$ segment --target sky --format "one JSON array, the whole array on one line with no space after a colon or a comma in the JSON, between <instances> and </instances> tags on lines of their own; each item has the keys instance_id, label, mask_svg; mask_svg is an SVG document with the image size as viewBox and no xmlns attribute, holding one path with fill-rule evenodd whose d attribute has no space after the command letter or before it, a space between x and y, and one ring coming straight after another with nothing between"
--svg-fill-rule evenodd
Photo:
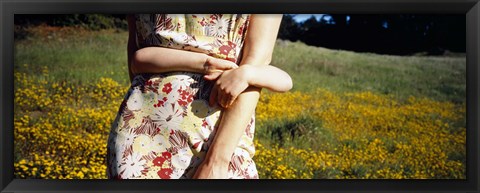
<instances>
[{"instance_id":1,"label":"sky","mask_svg":"<svg viewBox=\"0 0 480 193\"><path fill-rule=\"evenodd\" d=\"M320 19L323 14L298 14L293 18L296 22L300 23L308 19L313 15L318 20L316 21L320 20Z\"/></svg>"},{"instance_id":2,"label":"sky","mask_svg":"<svg viewBox=\"0 0 480 193\"><path fill-rule=\"evenodd\" d=\"M295 14L294 18L293 18L297 23L301 23L305 21L313 16L315 17L317 21L321 21L320 20L323 15L327 15L323 18L326 20L331 20L326 23L334 24L336 24L335 23L328 14ZM348 25L350 18L350 16L346 16L347 23ZM387 28L388 26L388 24L384 23L384 27Z\"/></svg>"}]
</instances>

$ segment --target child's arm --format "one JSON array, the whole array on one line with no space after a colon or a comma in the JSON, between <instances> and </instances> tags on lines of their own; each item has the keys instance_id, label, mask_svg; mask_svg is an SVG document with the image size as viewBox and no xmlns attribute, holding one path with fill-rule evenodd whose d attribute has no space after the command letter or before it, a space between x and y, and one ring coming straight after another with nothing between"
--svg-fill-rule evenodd
<instances>
[{"instance_id":1,"label":"child's arm","mask_svg":"<svg viewBox=\"0 0 480 193\"><path fill-rule=\"evenodd\" d=\"M291 77L284 71L274 66L268 65L269 66L247 65L243 65L242 68L247 68L246 72L247 76L247 80L251 86L253 86L265 88L271 91L278 92L286 92L293 88L293 83Z\"/></svg>"},{"instance_id":2,"label":"child's arm","mask_svg":"<svg viewBox=\"0 0 480 193\"><path fill-rule=\"evenodd\" d=\"M292 80L290 76L284 71L274 66L266 65L255 65L245 64L238 68L239 69L234 69L233 73L238 73L239 79L235 81L245 81L249 86L253 86L267 89L274 92L286 92L290 90L293 86ZM205 78L209 80L213 80L218 77L216 77L213 75L206 75Z\"/></svg>"},{"instance_id":3,"label":"child's arm","mask_svg":"<svg viewBox=\"0 0 480 193\"><path fill-rule=\"evenodd\" d=\"M254 86L260 88L265 88L271 91L278 92L285 92L290 90L293 85L291 77L284 71L276 67L268 65L259 65L245 64L236 69L228 70L222 73L216 81L216 87L212 88L216 91L212 92L217 94L217 96L210 96L210 106L217 102L222 106L226 108L232 104L240 93L247 89L248 86ZM205 75L206 80L213 80L217 78L215 75ZM218 93L215 89L219 89Z\"/></svg>"},{"instance_id":4,"label":"child's arm","mask_svg":"<svg viewBox=\"0 0 480 193\"><path fill-rule=\"evenodd\" d=\"M215 58L202 53L194 52L161 47L146 47L136 51L133 56L132 71L135 73L160 73L176 71L180 71L193 72L207 74L218 74L226 70L239 67L231 61Z\"/></svg>"},{"instance_id":5,"label":"child's arm","mask_svg":"<svg viewBox=\"0 0 480 193\"><path fill-rule=\"evenodd\" d=\"M133 69L134 73L161 73L173 71L185 71L201 73L205 70L203 66L207 61L208 56L206 54L191 52L180 50L175 50L170 48L158 47L146 47L135 51L133 58Z\"/></svg>"}]
</instances>

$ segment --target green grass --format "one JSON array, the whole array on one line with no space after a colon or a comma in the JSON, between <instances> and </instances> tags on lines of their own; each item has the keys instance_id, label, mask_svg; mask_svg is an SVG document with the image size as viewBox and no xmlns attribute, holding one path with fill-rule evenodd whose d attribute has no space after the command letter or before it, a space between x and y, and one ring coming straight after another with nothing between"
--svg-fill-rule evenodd
<instances>
[{"instance_id":1,"label":"green grass","mask_svg":"<svg viewBox=\"0 0 480 193\"><path fill-rule=\"evenodd\" d=\"M307 91L319 87L326 88L333 91L347 92L362 91L370 91L383 94L392 94L400 99L404 99L409 96L420 96L442 101L452 101L456 103L464 102L466 98L466 57L441 57L397 56L380 55L369 53L358 53L347 51L333 50L309 46L299 42L278 41L275 50L272 64L285 70L292 76L294 84L294 90Z\"/></svg>"},{"instance_id":2,"label":"green grass","mask_svg":"<svg viewBox=\"0 0 480 193\"><path fill-rule=\"evenodd\" d=\"M128 85L128 71L126 63L127 59L126 50L127 38L127 32L116 32L112 30L107 30L103 31L89 31L71 35L66 38L58 38L54 35L49 38L35 36L25 40L15 40L15 56L14 60L15 64L14 69L19 72L24 72L38 78L43 75L41 73L44 66L48 68L50 77L46 79L53 81L67 81L73 84L80 84L98 81L102 77L109 77L123 84ZM22 64L28 64L27 68Z\"/></svg>"},{"instance_id":3,"label":"green grass","mask_svg":"<svg viewBox=\"0 0 480 193\"><path fill-rule=\"evenodd\" d=\"M257 129L256 136L263 144L277 144L281 147L294 147L302 149L319 149L333 151L333 148L326 144L337 144L338 140L335 139L335 135L329 129L322 127L322 121L308 116L301 116L294 120L269 121L262 125L261 129Z\"/></svg>"}]
</instances>

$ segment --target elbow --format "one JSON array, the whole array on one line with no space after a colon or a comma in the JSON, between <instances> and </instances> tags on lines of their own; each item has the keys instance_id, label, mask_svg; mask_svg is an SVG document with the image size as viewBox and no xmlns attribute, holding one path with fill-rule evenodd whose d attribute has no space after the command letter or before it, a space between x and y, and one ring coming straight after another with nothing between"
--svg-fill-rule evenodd
<instances>
[{"instance_id":1,"label":"elbow","mask_svg":"<svg viewBox=\"0 0 480 193\"><path fill-rule=\"evenodd\" d=\"M134 74L141 73L139 67L143 65L138 65L142 62L143 62L140 56L139 55L141 54L137 53L140 51L137 51L132 54L132 58L130 60L130 65L129 63L131 71Z\"/></svg>"},{"instance_id":2,"label":"elbow","mask_svg":"<svg viewBox=\"0 0 480 193\"><path fill-rule=\"evenodd\" d=\"M150 50L143 48L145 49L140 49L134 52L132 56L132 62L131 67L133 72L137 73L141 73L144 71L145 71L146 66L150 64L151 59L151 55L149 51Z\"/></svg>"},{"instance_id":3,"label":"elbow","mask_svg":"<svg viewBox=\"0 0 480 193\"><path fill-rule=\"evenodd\" d=\"M292 78L287 72L283 71L284 76L283 80L285 80L284 87L284 92L290 91L293 87L293 82Z\"/></svg>"},{"instance_id":4,"label":"elbow","mask_svg":"<svg viewBox=\"0 0 480 193\"><path fill-rule=\"evenodd\" d=\"M293 87L293 82L290 76L286 75L288 76L283 79L285 82L280 86L282 87L279 87L277 91L281 93L284 93L290 91Z\"/></svg>"},{"instance_id":5,"label":"elbow","mask_svg":"<svg viewBox=\"0 0 480 193\"><path fill-rule=\"evenodd\" d=\"M288 78L286 80L285 90L284 92L290 91L293 87L293 81L289 75Z\"/></svg>"},{"instance_id":6,"label":"elbow","mask_svg":"<svg viewBox=\"0 0 480 193\"><path fill-rule=\"evenodd\" d=\"M145 64L148 59L148 53L146 53L145 49L142 49L138 50L134 52L132 60L134 65Z\"/></svg>"}]
</instances>

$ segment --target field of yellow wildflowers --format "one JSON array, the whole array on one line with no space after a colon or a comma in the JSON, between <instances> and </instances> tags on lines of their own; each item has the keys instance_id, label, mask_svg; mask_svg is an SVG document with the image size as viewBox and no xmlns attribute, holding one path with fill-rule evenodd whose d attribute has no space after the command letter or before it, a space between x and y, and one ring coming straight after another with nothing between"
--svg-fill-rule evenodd
<instances>
[{"instance_id":1,"label":"field of yellow wildflowers","mask_svg":"<svg viewBox=\"0 0 480 193\"><path fill-rule=\"evenodd\" d=\"M290 73L294 80L295 88L292 92L281 94L263 92L257 111L256 152L255 159L261 178L282 179L439 179L466 179L465 79L460 78L465 69L465 58L434 58L381 56L370 54L361 54L310 47L299 43L279 42L276 46L274 64ZM95 32L73 29L31 28L31 38L15 40L15 103L14 107L15 161L15 178L71 179L106 179L106 142L111 123L128 87L128 76L125 65L126 32L105 31ZM297 54L283 54L296 49ZM375 66L379 68L384 71L375 71ZM406 81L413 83L402 86ZM432 78L433 71L438 78Z\"/></svg>"}]
</instances>

